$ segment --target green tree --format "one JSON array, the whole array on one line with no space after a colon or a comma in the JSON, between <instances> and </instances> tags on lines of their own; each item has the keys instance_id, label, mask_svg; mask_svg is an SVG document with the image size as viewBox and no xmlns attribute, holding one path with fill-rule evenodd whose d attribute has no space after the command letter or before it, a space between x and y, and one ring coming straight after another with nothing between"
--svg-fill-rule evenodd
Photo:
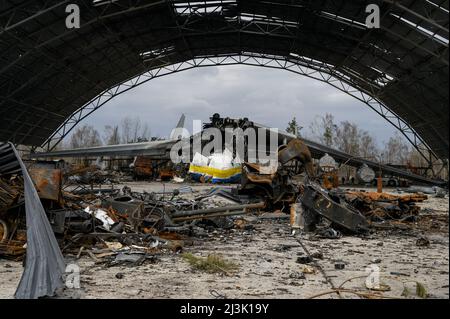
<instances>
[{"instance_id":1,"label":"green tree","mask_svg":"<svg viewBox=\"0 0 450 319\"><path fill-rule=\"evenodd\" d=\"M288 123L288 127L286 128L286 132L293 134L297 136L300 136L300 131L302 128L298 123L296 119L296 117L292 117L294 118Z\"/></svg>"},{"instance_id":2,"label":"green tree","mask_svg":"<svg viewBox=\"0 0 450 319\"><path fill-rule=\"evenodd\" d=\"M312 123L311 122L309 128L312 135L312 139L329 147L334 147L333 143L336 136L338 126L334 122L334 118L332 114L327 113L323 116L317 115Z\"/></svg>"}]
</instances>

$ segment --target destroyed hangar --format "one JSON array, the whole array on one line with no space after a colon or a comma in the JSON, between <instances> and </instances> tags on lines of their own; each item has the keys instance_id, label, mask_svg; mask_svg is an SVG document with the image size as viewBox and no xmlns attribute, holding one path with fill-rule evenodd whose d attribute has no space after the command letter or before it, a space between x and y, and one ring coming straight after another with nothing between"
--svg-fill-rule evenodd
<instances>
[{"instance_id":1,"label":"destroyed hangar","mask_svg":"<svg viewBox=\"0 0 450 319\"><path fill-rule=\"evenodd\" d=\"M265 210L280 211L291 217L291 225L296 231L315 232L324 238L337 238L348 233L361 236L388 228L418 227L417 223L429 221L430 216L421 214L420 204L428 198L425 192L432 196L446 196L441 187L419 189L422 194L389 194L340 189L321 181L317 161L314 172L307 167L327 153L339 162L376 169L377 163L352 158L347 154L291 136L280 137L279 170L267 177L257 165L243 164L238 185L229 189L212 188L200 194L183 185L172 191L137 192L127 187L94 187L122 177L119 173L106 177L93 167L69 169L52 162L23 161L16 149L19 145L31 146L35 157L42 159L60 155L51 152L78 123L118 95L155 78L197 67L241 64L282 69L325 82L361 101L397 128L426 159L430 169L438 162L448 165L449 142L448 91L448 1L374 1L383 13L381 29L366 29L365 24L367 1L212 1L195 2L138 0L96 1L69 1L79 6L82 12L80 29L67 29L65 25L67 1L44 1L8 0L0 2L0 142L0 185L1 253L12 258L25 258L25 269L16 292L17 298L36 298L51 295L62 285L66 252L79 257L86 252L92 259L109 267L129 263L136 265L155 261L163 251L178 253L183 250L182 242L214 228L253 231L249 221L235 216L257 215ZM385 166L389 173L417 182L444 187L447 183ZM139 155L146 155L139 146L122 146L111 151ZM211 177L194 169L185 176L198 174L202 182ZM216 205L210 198L225 198L228 205ZM177 174L160 170L159 174L174 178ZM336 269L346 266L336 261ZM419 245L430 245L425 238Z\"/></svg>"}]
</instances>

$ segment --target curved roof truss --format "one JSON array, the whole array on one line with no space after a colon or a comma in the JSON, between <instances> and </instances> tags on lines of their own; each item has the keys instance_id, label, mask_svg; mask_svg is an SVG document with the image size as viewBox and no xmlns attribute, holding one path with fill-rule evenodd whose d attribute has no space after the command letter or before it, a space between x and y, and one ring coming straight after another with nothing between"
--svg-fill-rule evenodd
<instances>
[{"instance_id":1,"label":"curved roof truss","mask_svg":"<svg viewBox=\"0 0 450 319\"><path fill-rule=\"evenodd\" d=\"M106 90L92 100L76 111L48 138L43 146L46 150L51 150L63 139L69 134L76 125L117 96L129 91L154 79L192 69L212 66L243 65L285 70L296 74L301 75L326 83L364 103L381 116L400 131L406 138L419 152L426 159L434 160L438 158L411 126L384 106L380 101L368 94L352 87L351 82L333 74L333 70L326 64L299 57L295 58L286 59L282 57L273 57L250 54L246 55L232 56L226 56L200 57L195 59L161 67L156 69L151 70L132 79L121 83L113 88Z\"/></svg>"},{"instance_id":2,"label":"curved roof truss","mask_svg":"<svg viewBox=\"0 0 450 319\"><path fill-rule=\"evenodd\" d=\"M267 59L284 69L307 68L311 71L297 72L306 75L316 71L317 78L336 86L349 86L341 90L365 96L362 100L400 129L414 145L429 148L437 157L448 158L448 100L448 0L406 0L401 2L388 0L273 0L269 1L241 0L183 1L169 0L3 0L0 5L0 140L10 140L16 143L39 146L64 134L79 114L85 114L98 101L128 83L157 72L197 63L202 60L234 59L240 63L247 59ZM371 3L379 4L382 13L380 29L367 29L364 23L367 14L364 9ZM81 11L81 29L67 29L65 6L70 3L78 4Z\"/></svg>"}]
</instances>

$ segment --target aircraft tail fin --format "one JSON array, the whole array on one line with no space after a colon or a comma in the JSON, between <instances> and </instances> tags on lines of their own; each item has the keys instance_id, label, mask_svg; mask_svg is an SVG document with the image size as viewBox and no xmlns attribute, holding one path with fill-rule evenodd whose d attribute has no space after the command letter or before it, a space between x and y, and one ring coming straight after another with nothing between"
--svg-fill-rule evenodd
<instances>
[{"instance_id":1,"label":"aircraft tail fin","mask_svg":"<svg viewBox=\"0 0 450 319\"><path fill-rule=\"evenodd\" d=\"M185 120L185 114L182 114L179 120L177 125L172 131L170 135L170 139L179 139L185 136L183 135L185 128L184 130Z\"/></svg>"}]
</instances>

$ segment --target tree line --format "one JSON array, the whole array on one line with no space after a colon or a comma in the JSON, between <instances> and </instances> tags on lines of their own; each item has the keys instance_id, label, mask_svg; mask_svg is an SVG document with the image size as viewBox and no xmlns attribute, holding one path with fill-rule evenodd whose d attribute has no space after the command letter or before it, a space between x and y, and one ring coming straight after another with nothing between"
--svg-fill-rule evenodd
<instances>
[{"instance_id":1,"label":"tree line","mask_svg":"<svg viewBox=\"0 0 450 319\"><path fill-rule=\"evenodd\" d=\"M101 132L91 125L86 124L76 128L73 134L64 143L63 148L81 148L108 145L124 144L148 141L152 139L151 132L147 123L143 123L139 117L124 117L118 125L106 125Z\"/></svg>"},{"instance_id":2,"label":"tree line","mask_svg":"<svg viewBox=\"0 0 450 319\"><path fill-rule=\"evenodd\" d=\"M299 136L304 137L355 156L383 163L402 165L424 166L427 164L422 157L405 139L398 131L380 146L374 136L354 123L347 121L337 122L332 114L327 113L322 116L317 115L305 130L300 126L295 117L289 122L286 131ZM133 143L159 139L151 136L151 131L147 123L143 123L139 117L124 117L118 125L105 125L102 131L97 130L94 126L86 124L76 128L74 132L62 146L62 148L79 148L109 145Z\"/></svg>"},{"instance_id":3,"label":"tree line","mask_svg":"<svg viewBox=\"0 0 450 319\"><path fill-rule=\"evenodd\" d=\"M413 148L400 132L397 132L380 146L374 136L367 131L361 128L356 124L349 121L342 121L337 123L332 114L327 113L322 116L316 116L314 120L310 123L308 129L304 132L295 117L289 122L286 131L293 134L307 138L322 144L361 158L367 159L385 164L406 165L410 165L419 167L426 166L426 162L415 148Z\"/></svg>"}]
</instances>

